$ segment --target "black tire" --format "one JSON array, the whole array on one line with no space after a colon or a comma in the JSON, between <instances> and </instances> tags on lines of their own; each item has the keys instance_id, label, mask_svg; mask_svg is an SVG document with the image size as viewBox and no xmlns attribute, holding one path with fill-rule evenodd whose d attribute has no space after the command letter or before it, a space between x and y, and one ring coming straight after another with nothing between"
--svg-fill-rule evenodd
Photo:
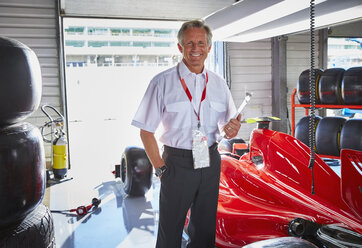
<instances>
[{"instance_id":1,"label":"black tire","mask_svg":"<svg viewBox=\"0 0 362 248\"><path fill-rule=\"evenodd\" d=\"M136 147L127 147L122 155L121 164L121 180L122 180L125 193L132 196L144 196L145 194L150 188L152 184L152 176L153 168L148 158L144 149Z\"/></svg>"},{"instance_id":2,"label":"black tire","mask_svg":"<svg viewBox=\"0 0 362 248\"><path fill-rule=\"evenodd\" d=\"M344 123L341 133L341 149L350 149L355 150L362 151L362 119L350 119Z\"/></svg>"},{"instance_id":3,"label":"black tire","mask_svg":"<svg viewBox=\"0 0 362 248\"><path fill-rule=\"evenodd\" d=\"M331 225L326 225L321 227L317 232L317 238L323 243L324 247L361 247L362 245L362 236L361 234L348 229L340 225L339 225L329 224Z\"/></svg>"},{"instance_id":4,"label":"black tire","mask_svg":"<svg viewBox=\"0 0 362 248\"><path fill-rule=\"evenodd\" d=\"M316 129L316 145L317 153L325 155L340 156L340 137L341 131L343 126L346 121L343 117L324 117L319 123Z\"/></svg>"},{"instance_id":5,"label":"black tire","mask_svg":"<svg viewBox=\"0 0 362 248\"><path fill-rule=\"evenodd\" d=\"M355 67L348 69L344 74L344 75L342 83L342 97L345 104L350 105L362 105L362 67Z\"/></svg>"},{"instance_id":6,"label":"black tire","mask_svg":"<svg viewBox=\"0 0 362 248\"><path fill-rule=\"evenodd\" d=\"M295 138L296 138L305 144L309 147L310 147L309 138L309 124L310 116L306 116L302 118L301 118L297 124L295 130ZM319 116L315 116L315 123L314 132L316 132L316 129L320 120L323 119Z\"/></svg>"},{"instance_id":7,"label":"black tire","mask_svg":"<svg viewBox=\"0 0 362 248\"><path fill-rule=\"evenodd\" d=\"M42 77L39 62L36 55L30 48L19 42L13 39L2 37L0 37L0 109L0 127L13 124L23 120L35 111L36 111L40 103L42 92Z\"/></svg>"},{"instance_id":8,"label":"black tire","mask_svg":"<svg viewBox=\"0 0 362 248\"><path fill-rule=\"evenodd\" d=\"M309 78L309 74L310 70L309 69L304 71L300 74L299 79L297 85L297 97L299 101L300 104L310 104L310 91ZM316 69L315 70L315 79L316 91L316 95L315 100L316 98L316 104L320 103L319 102L319 94L318 87L320 78L323 72L322 70Z\"/></svg>"},{"instance_id":9,"label":"black tire","mask_svg":"<svg viewBox=\"0 0 362 248\"><path fill-rule=\"evenodd\" d=\"M345 70L342 68L331 68L333 69L328 69L324 71L319 82L319 92L320 100L321 104L343 104L343 101L341 93L341 86L343 77Z\"/></svg>"},{"instance_id":10,"label":"black tire","mask_svg":"<svg viewBox=\"0 0 362 248\"><path fill-rule=\"evenodd\" d=\"M317 246L310 242L306 240L300 238L292 237L281 237L279 238L269 239L256 242L255 242L242 247L245 248L268 248L272 247L285 248L318 248Z\"/></svg>"},{"instance_id":11,"label":"black tire","mask_svg":"<svg viewBox=\"0 0 362 248\"><path fill-rule=\"evenodd\" d=\"M43 198L45 190L46 175L45 170L45 156L43 142L39 129L28 123L21 123L9 127L0 129L0 200L2 203L0 210L0 228L8 225L22 219L38 205Z\"/></svg>"},{"instance_id":12,"label":"black tire","mask_svg":"<svg viewBox=\"0 0 362 248\"><path fill-rule=\"evenodd\" d=\"M44 205L40 204L37 208L30 213L19 223L6 228L7 229L0 229L0 248L42 248L51 248L55 247L54 228L53 219L51 214L48 208Z\"/></svg>"}]
</instances>

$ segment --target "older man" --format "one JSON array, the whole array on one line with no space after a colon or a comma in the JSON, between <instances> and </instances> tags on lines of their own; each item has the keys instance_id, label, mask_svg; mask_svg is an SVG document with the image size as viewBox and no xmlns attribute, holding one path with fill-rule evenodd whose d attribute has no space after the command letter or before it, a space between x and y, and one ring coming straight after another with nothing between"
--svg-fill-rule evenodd
<instances>
[{"instance_id":1,"label":"older man","mask_svg":"<svg viewBox=\"0 0 362 248\"><path fill-rule=\"evenodd\" d=\"M183 56L182 61L176 66L157 75L152 79L131 125L140 128L140 135L147 154L161 182L160 197L160 210L157 243L156 248L177 248L181 246L182 234L187 212L191 208L188 229L189 239L187 248L207 248L214 247L215 243L216 214L219 186L221 160L217 148L217 142L220 138L220 132L224 131L226 136L230 138L235 137L240 128L240 115L236 120L236 109L230 92L224 80L216 74L206 69L204 63L211 49L212 35L210 28L201 21L195 20L183 24L178 33L178 48ZM154 133L160 124L162 125L160 140L164 145L162 157L160 153Z\"/></svg>"}]
</instances>

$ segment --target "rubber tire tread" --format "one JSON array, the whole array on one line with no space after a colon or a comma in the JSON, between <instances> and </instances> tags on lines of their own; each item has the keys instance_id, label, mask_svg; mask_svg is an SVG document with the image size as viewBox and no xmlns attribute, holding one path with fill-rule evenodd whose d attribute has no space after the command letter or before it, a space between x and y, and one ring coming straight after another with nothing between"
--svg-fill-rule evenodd
<instances>
[{"instance_id":1,"label":"rubber tire tread","mask_svg":"<svg viewBox=\"0 0 362 248\"><path fill-rule=\"evenodd\" d=\"M300 104L310 104L310 96L309 79L309 75L310 69L307 69L301 73L298 79L297 86L297 97ZM320 102L319 92L318 88L319 84L319 81L323 72L323 71L319 69L315 69L315 79L316 91L316 95L315 100L316 98L316 104L319 104Z\"/></svg>"},{"instance_id":2,"label":"rubber tire tread","mask_svg":"<svg viewBox=\"0 0 362 248\"><path fill-rule=\"evenodd\" d=\"M338 225L332 224L328 224L330 225L325 225L318 229L317 233L316 231L316 236L319 241L325 246L322 247L361 247L362 242L362 238L360 234L354 231Z\"/></svg>"},{"instance_id":3,"label":"rubber tire tread","mask_svg":"<svg viewBox=\"0 0 362 248\"><path fill-rule=\"evenodd\" d=\"M324 71L319 81L319 91L320 103L323 104L343 104L342 94L341 90L343 77L344 75L345 70L342 68L332 68Z\"/></svg>"},{"instance_id":4,"label":"rubber tire tread","mask_svg":"<svg viewBox=\"0 0 362 248\"><path fill-rule=\"evenodd\" d=\"M347 120L341 117L324 117L319 123L316 129L316 148L318 154L336 156L340 156L340 136L343 125Z\"/></svg>"},{"instance_id":5,"label":"rubber tire tread","mask_svg":"<svg viewBox=\"0 0 362 248\"><path fill-rule=\"evenodd\" d=\"M0 37L0 76L1 80L0 87L0 127L4 127L13 124L18 123L24 120L29 116L36 111L41 101L42 91L42 79L41 70L38 58L34 51L24 44L14 39L4 37Z\"/></svg>"},{"instance_id":6,"label":"rubber tire tread","mask_svg":"<svg viewBox=\"0 0 362 248\"><path fill-rule=\"evenodd\" d=\"M45 169L46 165L44 147L42 137L38 128L32 124L23 122L0 129L0 201L4 203L0 209L0 229L10 225L22 219L36 208L42 201L45 191L46 184Z\"/></svg>"},{"instance_id":7,"label":"rubber tire tread","mask_svg":"<svg viewBox=\"0 0 362 248\"><path fill-rule=\"evenodd\" d=\"M310 147L309 142L309 124L310 116L304 116L304 117L300 119L296 126L295 131L295 138L296 138L305 144L309 147ZM316 132L316 129L320 120L322 119L321 117L316 115L315 118L315 125L314 132Z\"/></svg>"},{"instance_id":8,"label":"rubber tire tread","mask_svg":"<svg viewBox=\"0 0 362 248\"><path fill-rule=\"evenodd\" d=\"M19 223L5 229L0 230L0 248L42 248L55 248L55 244L54 227L53 218L49 209L45 205L41 204L31 212Z\"/></svg>"},{"instance_id":9,"label":"rubber tire tread","mask_svg":"<svg viewBox=\"0 0 362 248\"><path fill-rule=\"evenodd\" d=\"M152 184L152 176L153 168L150 162L144 149L136 147L127 147L122 155L121 164L121 176L125 193L131 196L144 196L145 194L150 188Z\"/></svg>"},{"instance_id":10,"label":"rubber tire tread","mask_svg":"<svg viewBox=\"0 0 362 248\"><path fill-rule=\"evenodd\" d=\"M362 105L362 67L352 67L345 71L342 83L342 87L341 92L342 90L342 97L345 105Z\"/></svg>"},{"instance_id":11,"label":"rubber tire tread","mask_svg":"<svg viewBox=\"0 0 362 248\"><path fill-rule=\"evenodd\" d=\"M341 133L341 149L350 149L355 150L362 151L362 119L348 119L343 126Z\"/></svg>"},{"instance_id":12,"label":"rubber tire tread","mask_svg":"<svg viewBox=\"0 0 362 248\"><path fill-rule=\"evenodd\" d=\"M293 237L278 237L280 238L275 238L263 240L252 243L242 247L247 248L268 248L272 247L283 248L317 248L317 246L313 244L313 243L301 238Z\"/></svg>"}]
</instances>

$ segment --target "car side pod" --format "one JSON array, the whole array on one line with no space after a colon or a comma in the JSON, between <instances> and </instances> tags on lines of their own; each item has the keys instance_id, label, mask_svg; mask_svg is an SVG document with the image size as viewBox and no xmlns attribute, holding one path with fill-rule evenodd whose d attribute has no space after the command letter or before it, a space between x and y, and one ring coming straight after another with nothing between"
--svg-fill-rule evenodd
<instances>
[{"instance_id":1,"label":"car side pod","mask_svg":"<svg viewBox=\"0 0 362 248\"><path fill-rule=\"evenodd\" d=\"M358 219L362 220L362 151L353 150L349 149L342 149L341 154L341 192L343 201L349 206Z\"/></svg>"}]
</instances>

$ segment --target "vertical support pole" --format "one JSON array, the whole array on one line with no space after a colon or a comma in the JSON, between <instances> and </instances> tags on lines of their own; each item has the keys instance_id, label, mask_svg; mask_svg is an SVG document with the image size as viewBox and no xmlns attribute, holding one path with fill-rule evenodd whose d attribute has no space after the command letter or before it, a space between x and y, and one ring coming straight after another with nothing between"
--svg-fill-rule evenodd
<instances>
[{"instance_id":1,"label":"vertical support pole","mask_svg":"<svg viewBox=\"0 0 362 248\"><path fill-rule=\"evenodd\" d=\"M226 51L226 47L225 42L215 41L217 42L213 42L214 56L214 62L215 60L214 67L214 71L224 78L227 82L227 70L229 70L228 66L225 61L228 55L228 51Z\"/></svg>"},{"instance_id":2,"label":"vertical support pole","mask_svg":"<svg viewBox=\"0 0 362 248\"><path fill-rule=\"evenodd\" d=\"M71 169L70 155L69 128L68 114L67 103L66 85L65 66L64 42L63 29L63 18L62 16L64 13L65 0L56 0L57 34L57 40L59 64L59 73L60 83L59 81L61 92L60 91L62 103L61 103L63 115L65 118L65 130L68 144L67 148L68 156L68 169Z\"/></svg>"},{"instance_id":3,"label":"vertical support pole","mask_svg":"<svg viewBox=\"0 0 362 248\"><path fill-rule=\"evenodd\" d=\"M287 72L286 74L287 66L286 55L287 51L286 46L287 40L287 36L282 36L273 38L272 43L272 115L281 119L281 122L272 122L272 129L278 131L282 132L287 133L287 122L288 124L287 115L287 77Z\"/></svg>"},{"instance_id":4,"label":"vertical support pole","mask_svg":"<svg viewBox=\"0 0 362 248\"><path fill-rule=\"evenodd\" d=\"M223 60L224 66L224 77L229 88L230 90L231 88L231 72L230 61L229 44L228 42L223 42L223 51L224 56Z\"/></svg>"},{"instance_id":5,"label":"vertical support pole","mask_svg":"<svg viewBox=\"0 0 362 248\"><path fill-rule=\"evenodd\" d=\"M294 138L295 134L295 99L296 89L294 89L291 95L291 134Z\"/></svg>"},{"instance_id":6,"label":"vertical support pole","mask_svg":"<svg viewBox=\"0 0 362 248\"><path fill-rule=\"evenodd\" d=\"M319 30L318 33L319 38L318 47L319 54L318 59L318 68L323 69L323 70L327 69L328 63L328 30L326 27L325 29ZM326 109L324 108L319 108L318 111L318 115L324 117L326 116Z\"/></svg>"}]
</instances>

